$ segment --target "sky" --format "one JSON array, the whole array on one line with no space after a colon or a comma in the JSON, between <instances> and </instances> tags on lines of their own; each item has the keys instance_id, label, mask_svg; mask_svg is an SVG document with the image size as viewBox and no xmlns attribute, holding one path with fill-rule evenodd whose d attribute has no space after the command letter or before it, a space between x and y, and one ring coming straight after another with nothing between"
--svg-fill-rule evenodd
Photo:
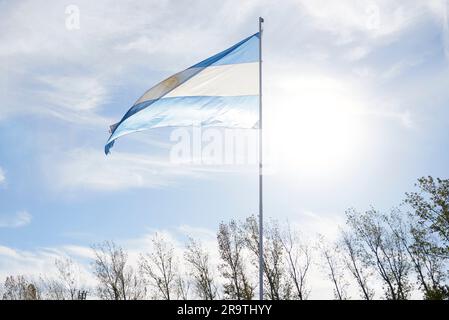
<instances>
[{"instance_id":1,"label":"sky","mask_svg":"<svg viewBox=\"0 0 449 320\"><path fill-rule=\"evenodd\" d=\"M427 175L448 179L449 76L449 4L447 0L373 1L288 0L280 2L266 1L205 1L185 2L164 0L152 1L0 1L0 248L0 279L9 274L38 274L51 269L53 258L61 254L73 256L88 270L91 244L113 239L133 252L146 251L149 235L156 231L163 232L181 245L187 234L199 238L214 248L214 234L220 221L244 218L258 211L258 166L253 160L243 164L207 164L207 155L193 163L175 163L172 158L174 128L156 129L120 138L107 158L103 151L110 125L116 122L146 90L160 81L226 48L258 31L258 16L265 18L263 39L264 151L267 166L264 183L264 216L290 222L309 235L320 233L333 240L344 223L344 211L351 206L363 211L371 206L386 210L401 203L405 192L413 190L416 178ZM324 280L317 276L311 297L326 297L330 294ZM187 127L189 135L198 134L207 140L207 132ZM252 139L248 151L256 144Z\"/></svg>"}]
</instances>

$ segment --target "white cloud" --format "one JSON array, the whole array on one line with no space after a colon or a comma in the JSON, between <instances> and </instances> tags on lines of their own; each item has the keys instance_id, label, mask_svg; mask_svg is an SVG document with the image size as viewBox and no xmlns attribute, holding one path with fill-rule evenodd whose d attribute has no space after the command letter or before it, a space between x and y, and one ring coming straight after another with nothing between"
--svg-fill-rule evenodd
<instances>
[{"instance_id":1,"label":"white cloud","mask_svg":"<svg viewBox=\"0 0 449 320\"><path fill-rule=\"evenodd\" d=\"M187 67L193 61L191 55L197 55L198 60L213 52L197 49L207 43L210 50L221 49L223 38L216 36L222 28L221 20L215 17L226 15L234 19L243 17L252 10L256 2L248 3L238 15L233 12L235 8L229 4L213 4L208 0L198 4L203 10L193 9L191 5L172 1L152 1L148 2L134 1L123 3L115 1L89 1L79 0L76 4L80 12L80 30L68 30L65 25L65 4L55 0L43 10L41 5L33 1L26 1L2 4L2 17L0 25L3 31L0 37L0 57L8 62L8 66L0 66L0 84L3 89L0 93L3 102L1 108L0 119L10 116L36 113L82 124L98 124L102 119L99 115L98 107L105 104L121 82L130 79L127 83L135 81L136 67L140 70L163 70ZM201 14L213 9L214 15Z\"/></svg>"},{"instance_id":2,"label":"white cloud","mask_svg":"<svg viewBox=\"0 0 449 320\"><path fill-rule=\"evenodd\" d=\"M214 239L215 241L216 234L214 231L206 228L193 227L193 226L186 225L182 225L178 227L177 226L176 231L177 231L184 235L196 238L200 238L204 240L209 240Z\"/></svg>"},{"instance_id":3,"label":"white cloud","mask_svg":"<svg viewBox=\"0 0 449 320\"><path fill-rule=\"evenodd\" d=\"M406 7L403 2L398 0L394 1L380 0L375 1L369 0L357 1L359 0L333 1L328 1L324 0L312 1L302 0L300 3L301 8L306 11L307 15L313 18L312 22L317 28L331 33L337 35L336 43L345 44L367 37L372 41L387 37L396 35L409 26L413 24L416 20L426 8L425 2L419 1L408 1Z\"/></svg>"},{"instance_id":4,"label":"white cloud","mask_svg":"<svg viewBox=\"0 0 449 320\"><path fill-rule=\"evenodd\" d=\"M4 172L2 168L0 166L0 185L5 183L6 181L5 173Z\"/></svg>"},{"instance_id":5,"label":"white cloud","mask_svg":"<svg viewBox=\"0 0 449 320\"><path fill-rule=\"evenodd\" d=\"M43 76L36 79L43 88L35 90L36 97L45 108L34 112L46 112L47 114L69 122L80 123L95 125L101 125L105 127L113 121L100 116L94 112L102 105L107 103L108 96L103 83L96 76Z\"/></svg>"},{"instance_id":6,"label":"white cloud","mask_svg":"<svg viewBox=\"0 0 449 320\"><path fill-rule=\"evenodd\" d=\"M423 63L424 62L424 58L422 57L418 58L403 59L403 60L397 62L382 74L382 77L386 79L391 79L397 77L409 69L417 66Z\"/></svg>"},{"instance_id":7,"label":"white cloud","mask_svg":"<svg viewBox=\"0 0 449 320\"><path fill-rule=\"evenodd\" d=\"M79 278L82 283L92 287L95 283L94 277L89 270L90 267L88 261L82 260L75 254L71 254L63 248L38 248L31 250L22 250L0 245L0 282L3 282L6 277L10 275L24 275L32 279L37 280L40 276L49 277L55 276L57 272L55 265L55 260L59 258L71 256L79 268Z\"/></svg>"},{"instance_id":8,"label":"white cloud","mask_svg":"<svg viewBox=\"0 0 449 320\"><path fill-rule=\"evenodd\" d=\"M317 234L325 235L329 240L333 241L337 239L341 227L344 226L344 219L341 215L333 213L334 214L324 213L317 213L310 211L305 210L292 222L292 227L303 231L305 236L311 239L315 238Z\"/></svg>"},{"instance_id":9,"label":"white cloud","mask_svg":"<svg viewBox=\"0 0 449 320\"><path fill-rule=\"evenodd\" d=\"M394 121L401 125L403 128L408 129L413 129L415 125L414 117L410 111L408 110L399 111L395 111L394 108L393 108L389 110L385 108L382 109L370 111L365 113L365 115L381 118L389 119Z\"/></svg>"},{"instance_id":10,"label":"white cloud","mask_svg":"<svg viewBox=\"0 0 449 320\"><path fill-rule=\"evenodd\" d=\"M106 157L102 149L84 148L80 148L66 152L46 155L43 159L43 173L51 186L56 190L77 190L114 191L135 188L163 188L178 185L184 179L192 178L197 179L209 179L211 174L230 173L244 173L254 170L251 166L230 166L171 163L167 150L167 156L157 156L144 153L113 152Z\"/></svg>"},{"instance_id":11,"label":"white cloud","mask_svg":"<svg viewBox=\"0 0 449 320\"><path fill-rule=\"evenodd\" d=\"M44 76L38 79L43 84L49 87L39 92L44 97L46 102L50 104L59 106L64 108L75 109L83 111L96 109L100 104L105 102L106 94L105 89L97 78L93 77L81 76Z\"/></svg>"},{"instance_id":12,"label":"white cloud","mask_svg":"<svg viewBox=\"0 0 449 320\"><path fill-rule=\"evenodd\" d=\"M19 257L19 256L16 251L8 247L0 245L0 256L5 256L11 258L15 258Z\"/></svg>"},{"instance_id":13,"label":"white cloud","mask_svg":"<svg viewBox=\"0 0 449 320\"><path fill-rule=\"evenodd\" d=\"M18 4L4 5L4 16L0 24L4 31L0 37L0 56L8 60L8 67L0 73L7 76L4 80L0 75L0 84L5 81L4 95L0 119L13 114L36 113L79 124L107 127L115 121L102 117L100 107L105 106L117 89L118 82L132 83L144 80L140 74L136 81L136 70L162 71L167 75L204 58L236 40L236 35L246 35L251 29L250 24L254 15L267 12L267 31L275 30L284 24L297 27L298 36L303 37L302 30L309 32L322 31L316 38L319 43L326 43L323 48L311 50L310 54L317 57L326 52L328 58L334 57L332 45L345 44L344 58L351 62L360 60L381 44L413 25L425 13L441 16L444 23L444 18L441 1L410 1L405 7L401 1L358 1L352 0L333 2L323 0L311 1L286 1L282 6L274 5L268 1L248 1L236 8L234 3L226 1L217 4L202 0L195 9L190 5L173 1L143 2L81 1L76 4L80 10L81 29L70 31L64 27L65 5L58 1L44 10L34 1L23 1ZM279 33L276 37L271 36L267 44L274 48L280 40L288 47L292 44ZM271 50L273 59L283 61L289 55L283 50ZM300 43L300 49L295 44L293 59L298 63L298 54L314 40ZM388 71L393 76L408 66L397 64ZM25 79L33 79L31 87L21 91ZM297 13L302 15L300 20L303 26L298 27ZM213 8L214 16L202 14ZM225 23L228 27L227 32L222 31ZM336 40L328 42L329 35ZM148 80L148 87L155 80ZM39 66L39 76L35 75ZM53 70L47 73L41 70Z\"/></svg>"},{"instance_id":14,"label":"white cloud","mask_svg":"<svg viewBox=\"0 0 449 320\"><path fill-rule=\"evenodd\" d=\"M428 0L428 6L433 13L437 18L437 20L440 24L442 29L441 36L442 45L446 58L449 59L449 2L446 0Z\"/></svg>"},{"instance_id":15,"label":"white cloud","mask_svg":"<svg viewBox=\"0 0 449 320\"><path fill-rule=\"evenodd\" d=\"M444 50L447 59L449 59L449 3L447 2L442 2L442 7L440 12L442 12L442 21L443 35L442 33Z\"/></svg>"},{"instance_id":16,"label":"white cloud","mask_svg":"<svg viewBox=\"0 0 449 320\"><path fill-rule=\"evenodd\" d=\"M17 228L25 226L31 223L32 217L27 211L22 211L18 212L13 215L0 215L0 228Z\"/></svg>"},{"instance_id":17,"label":"white cloud","mask_svg":"<svg viewBox=\"0 0 449 320\"><path fill-rule=\"evenodd\" d=\"M168 160L164 159L160 160L154 157L127 153L114 153L106 157L102 150L84 149L77 150L68 152L55 166L53 173L50 177L53 184L57 187L65 189L115 190L144 187L155 188L168 186L176 183L178 178L193 176L198 177L202 175L192 167L172 164Z\"/></svg>"},{"instance_id":18,"label":"white cloud","mask_svg":"<svg viewBox=\"0 0 449 320\"><path fill-rule=\"evenodd\" d=\"M94 254L91 248L77 245L66 245L61 247L61 250L67 254L68 254L75 257L87 259L92 259L94 258Z\"/></svg>"},{"instance_id":19,"label":"white cloud","mask_svg":"<svg viewBox=\"0 0 449 320\"><path fill-rule=\"evenodd\" d=\"M370 51L370 49L366 47L361 46L357 46L353 48L349 50L350 51L346 53L345 58L349 60L350 61L356 61L364 58Z\"/></svg>"}]
</instances>

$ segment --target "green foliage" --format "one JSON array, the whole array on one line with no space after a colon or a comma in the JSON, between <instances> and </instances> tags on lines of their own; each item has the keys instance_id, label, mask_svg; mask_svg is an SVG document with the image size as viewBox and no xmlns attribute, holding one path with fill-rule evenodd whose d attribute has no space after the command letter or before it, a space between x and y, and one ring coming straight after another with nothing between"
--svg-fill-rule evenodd
<instances>
[{"instance_id":1,"label":"green foliage","mask_svg":"<svg viewBox=\"0 0 449 320\"><path fill-rule=\"evenodd\" d=\"M425 234L421 239L424 245L429 246L435 254L441 255L449 257L449 179L432 178L431 176L419 178L416 185L420 190L417 192L406 193L405 203L410 206L412 214L416 216L421 227Z\"/></svg>"},{"instance_id":2,"label":"green foliage","mask_svg":"<svg viewBox=\"0 0 449 320\"><path fill-rule=\"evenodd\" d=\"M227 224L223 223L220 224L217 236L219 251L222 262L220 265L221 275L228 281L223 284L225 298L237 300L251 300L254 296L254 285L251 284L245 270L244 261L245 237L243 230L239 226L236 221L232 220Z\"/></svg>"}]
</instances>

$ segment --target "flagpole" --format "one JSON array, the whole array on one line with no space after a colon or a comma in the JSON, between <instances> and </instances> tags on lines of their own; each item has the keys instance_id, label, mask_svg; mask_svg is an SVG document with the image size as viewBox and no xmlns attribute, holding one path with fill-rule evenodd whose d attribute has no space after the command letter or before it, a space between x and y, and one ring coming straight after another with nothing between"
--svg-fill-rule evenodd
<instances>
[{"instance_id":1,"label":"flagpole","mask_svg":"<svg viewBox=\"0 0 449 320\"><path fill-rule=\"evenodd\" d=\"M264 267L263 244L263 197L262 199L263 191L263 183L262 160L262 37L263 29L262 25L264 21L263 17L259 17L259 299L262 300L264 299L263 290L263 279Z\"/></svg>"}]
</instances>

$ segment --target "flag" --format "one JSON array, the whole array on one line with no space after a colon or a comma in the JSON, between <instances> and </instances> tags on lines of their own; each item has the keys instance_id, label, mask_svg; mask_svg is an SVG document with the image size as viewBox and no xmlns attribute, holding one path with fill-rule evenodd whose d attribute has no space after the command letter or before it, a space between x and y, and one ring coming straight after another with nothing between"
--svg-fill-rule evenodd
<instances>
[{"instance_id":1,"label":"flag","mask_svg":"<svg viewBox=\"0 0 449 320\"><path fill-rule=\"evenodd\" d=\"M105 147L105 154L109 153L116 139L127 134L154 128L174 126L215 126L233 128L258 128L259 87L259 47L260 33L256 33L229 48L178 73L164 80L145 92L127 112L120 121L110 127L111 134Z\"/></svg>"}]
</instances>

